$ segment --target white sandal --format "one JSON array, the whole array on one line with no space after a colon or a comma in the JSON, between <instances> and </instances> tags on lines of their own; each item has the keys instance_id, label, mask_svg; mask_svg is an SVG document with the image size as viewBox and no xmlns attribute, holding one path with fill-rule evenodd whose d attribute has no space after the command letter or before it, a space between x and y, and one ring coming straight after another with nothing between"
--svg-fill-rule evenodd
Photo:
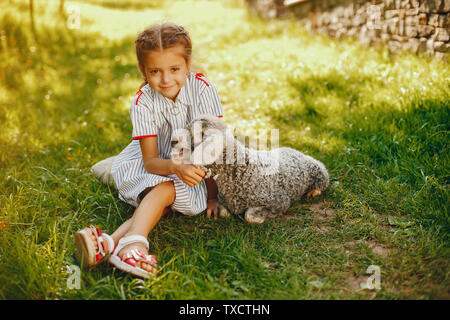
<instances>
[{"instance_id":1,"label":"white sandal","mask_svg":"<svg viewBox=\"0 0 450 320\"><path fill-rule=\"evenodd\" d=\"M100 228L97 228L91 225L90 227L81 230L75 233L74 240L76 245L75 256L81 266L90 268L94 266L100 262L106 256L112 251L114 247L114 243L113 239L109 235L102 232ZM94 243L88 231L90 229L93 235L95 236L97 244L97 250L95 250ZM108 245L108 251L107 253L103 245L103 244L104 239Z\"/></svg>"},{"instance_id":2,"label":"white sandal","mask_svg":"<svg viewBox=\"0 0 450 320\"><path fill-rule=\"evenodd\" d=\"M116 247L112 253L108 261L120 270L131 274L140 277L148 279L151 277L155 276L156 272L157 261L153 255L146 255L138 249L133 249L128 252L121 257L118 256L118 253L126 246L133 243L144 243L148 250L149 246L148 240L144 237L140 235L131 235L120 239ZM150 272L143 269L137 266L137 262L145 262L151 265L155 272L155 273Z\"/></svg>"}]
</instances>

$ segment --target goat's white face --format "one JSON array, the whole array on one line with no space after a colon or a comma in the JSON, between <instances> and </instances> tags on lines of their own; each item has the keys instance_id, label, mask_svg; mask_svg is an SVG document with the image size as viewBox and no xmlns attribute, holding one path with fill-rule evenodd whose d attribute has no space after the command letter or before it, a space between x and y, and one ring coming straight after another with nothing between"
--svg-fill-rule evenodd
<instances>
[{"instance_id":1,"label":"goat's white face","mask_svg":"<svg viewBox=\"0 0 450 320\"><path fill-rule=\"evenodd\" d=\"M218 118L209 115L205 115L199 117L188 125L186 129L178 129L173 132L171 145L174 149L171 156L175 159L182 159L187 162L200 166L208 165L213 163L220 158L224 148L224 132L226 128L225 124Z\"/></svg>"}]
</instances>

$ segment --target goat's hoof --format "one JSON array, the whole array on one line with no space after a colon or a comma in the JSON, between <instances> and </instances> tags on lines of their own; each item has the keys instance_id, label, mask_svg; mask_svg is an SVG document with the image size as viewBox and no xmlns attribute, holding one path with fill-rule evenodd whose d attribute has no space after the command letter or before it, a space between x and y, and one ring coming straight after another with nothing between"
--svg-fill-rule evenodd
<instances>
[{"instance_id":1,"label":"goat's hoof","mask_svg":"<svg viewBox=\"0 0 450 320\"><path fill-rule=\"evenodd\" d=\"M245 213L245 219L248 223L253 224L263 224L265 220L265 216L260 214L260 209L256 208L249 208Z\"/></svg>"},{"instance_id":2,"label":"goat's hoof","mask_svg":"<svg viewBox=\"0 0 450 320\"><path fill-rule=\"evenodd\" d=\"M222 218L229 218L231 215L229 211L223 206L219 205L219 217Z\"/></svg>"},{"instance_id":3,"label":"goat's hoof","mask_svg":"<svg viewBox=\"0 0 450 320\"><path fill-rule=\"evenodd\" d=\"M311 190L311 191L307 193L307 197L310 198L316 197L321 195L322 193L321 191L317 189L315 189Z\"/></svg>"}]
</instances>

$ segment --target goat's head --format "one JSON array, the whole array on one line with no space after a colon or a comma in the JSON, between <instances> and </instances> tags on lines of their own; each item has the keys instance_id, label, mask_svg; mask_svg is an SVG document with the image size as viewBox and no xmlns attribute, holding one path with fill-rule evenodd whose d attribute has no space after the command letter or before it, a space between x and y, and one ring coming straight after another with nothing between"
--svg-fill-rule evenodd
<instances>
[{"instance_id":1,"label":"goat's head","mask_svg":"<svg viewBox=\"0 0 450 320\"><path fill-rule=\"evenodd\" d=\"M171 145L174 150L172 153L173 158L184 159L184 161L200 166L210 165L220 158L224 149L226 125L222 120L214 116L208 115L202 115L190 122L185 129L178 129L173 132L172 137Z\"/></svg>"}]
</instances>

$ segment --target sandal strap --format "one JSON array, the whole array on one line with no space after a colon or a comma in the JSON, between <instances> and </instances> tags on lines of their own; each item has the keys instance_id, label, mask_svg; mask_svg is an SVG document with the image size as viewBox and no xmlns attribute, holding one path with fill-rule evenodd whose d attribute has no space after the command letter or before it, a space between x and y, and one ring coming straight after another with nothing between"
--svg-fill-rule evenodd
<instances>
[{"instance_id":1,"label":"sandal strap","mask_svg":"<svg viewBox=\"0 0 450 320\"><path fill-rule=\"evenodd\" d=\"M97 262L101 260L107 254L105 251L103 242L105 239L108 244L108 252L112 251L114 247L114 241L111 236L107 234L102 232L101 229L92 225L88 227L94 235L96 239L97 245L97 250L95 253L96 260Z\"/></svg>"},{"instance_id":2,"label":"sandal strap","mask_svg":"<svg viewBox=\"0 0 450 320\"><path fill-rule=\"evenodd\" d=\"M99 239L104 240L108 243L108 253L112 252L113 251L115 246L113 238L110 235L103 233L100 237Z\"/></svg>"},{"instance_id":3,"label":"sandal strap","mask_svg":"<svg viewBox=\"0 0 450 320\"><path fill-rule=\"evenodd\" d=\"M144 236L138 235L129 235L131 236L124 237L120 239L118 243L113 252L113 254L117 254L122 248L130 244L135 243L142 243L146 246L147 250L149 248L149 244L148 240Z\"/></svg>"},{"instance_id":4,"label":"sandal strap","mask_svg":"<svg viewBox=\"0 0 450 320\"><path fill-rule=\"evenodd\" d=\"M121 258L122 261L135 267L137 262L145 262L152 265L156 265L158 263L153 255L146 255L142 253L139 249L133 249L128 252L128 253L124 254Z\"/></svg>"},{"instance_id":5,"label":"sandal strap","mask_svg":"<svg viewBox=\"0 0 450 320\"><path fill-rule=\"evenodd\" d=\"M105 253L103 248L102 239L101 237L102 233L101 229L94 227L96 226L91 225L89 227L91 231L94 235L96 239L97 244L98 244L97 248L98 248L96 252L96 257L99 253L100 254L104 257Z\"/></svg>"}]
</instances>

